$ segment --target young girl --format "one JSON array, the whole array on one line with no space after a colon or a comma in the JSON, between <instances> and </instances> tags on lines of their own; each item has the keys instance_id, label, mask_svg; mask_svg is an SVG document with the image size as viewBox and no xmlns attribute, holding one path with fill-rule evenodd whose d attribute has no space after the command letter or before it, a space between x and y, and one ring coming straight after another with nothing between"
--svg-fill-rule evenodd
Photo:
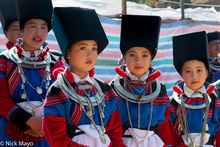
<instances>
[{"instance_id":1,"label":"young girl","mask_svg":"<svg viewBox=\"0 0 220 147\"><path fill-rule=\"evenodd\" d=\"M124 146L121 138L122 134L121 119L116 107L116 101L117 97L116 95L109 85L93 77L94 73L93 68L96 62L98 54L102 52L107 45L108 41L95 10L75 7L61 8L58 7L54 9L53 24L53 28L60 47L68 65L64 72L53 74L57 75L57 81L52 85L48 92L46 101L44 107L43 130L46 137L49 143L52 147L56 146L58 147L62 146L66 147L87 146L96 147L119 146Z\"/></svg>"},{"instance_id":2,"label":"young girl","mask_svg":"<svg viewBox=\"0 0 220 147\"><path fill-rule=\"evenodd\" d=\"M7 49L11 49L14 45L16 42L17 38L21 37L19 25L17 15L15 0L0 0L0 18L3 30L5 35L8 40L8 42L6 44Z\"/></svg>"},{"instance_id":3,"label":"young girl","mask_svg":"<svg viewBox=\"0 0 220 147\"><path fill-rule=\"evenodd\" d=\"M48 32L51 28L52 6L51 0L18 0L16 1L20 26L23 36L11 50L4 51L0 56L0 113L0 141L6 146L44 146L44 147L48 146L42 130L42 107L46 92L49 87L55 80L51 73L53 69L62 66L64 66L61 60L61 55L56 52L47 52L50 50L45 42Z\"/></svg>"},{"instance_id":4,"label":"young girl","mask_svg":"<svg viewBox=\"0 0 220 147\"><path fill-rule=\"evenodd\" d=\"M111 85L115 90L118 95L117 106L119 112L122 119L123 131L124 131L123 140L124 144L129 147L147 147L145 146L154 147L162 147L166 145L172 145L173 142L169 125L169 99L164 85L157 79L161 73L150 66L151 62L156 54L159 36L160 28L161 18L157 16L148 16L126 15L122 15L121 38L120 47L125 63L121 68L116 68L116 71L119 75L112 81Z\"/></svg>"},{"instance_id":5,"label":"young girl","mask_svg":"<svg viewBox=\"0 0 220 147\"><path fill-rule=\"evenodd\" d=\"M199 147L205 146L209 147L214 146L215 142L220 140L215 140L216 134L219 128L219 124L218 120L220 115L220 107L219 94L217 97L217 93L213 91L216 86L208 86L205 82L208 75L208 71L209 67L207 51L207 39L205 31L199 32L177 36L173 37L173 46L174 66L181 76L183 80L173 87L174 91L173 96L171 103L171 112L170 119L174 126L177 143L177 146L191 146L189 147L201 146Z\"/></svg>"},{"instance_id":6,"label":"young girl","mask_svg":"<svg viewBox=\"0 0 220 147\"><path fill-rule=\"evenodd\" d=\"M220 32L214 31L216 32L211 32L207 34L208 40L208 46L209 62L209 73L208 77L206 81L209 83L214 83L216 81L220 79L220 61L218 55L220 52Z\"/></svg>"}]
</instances>

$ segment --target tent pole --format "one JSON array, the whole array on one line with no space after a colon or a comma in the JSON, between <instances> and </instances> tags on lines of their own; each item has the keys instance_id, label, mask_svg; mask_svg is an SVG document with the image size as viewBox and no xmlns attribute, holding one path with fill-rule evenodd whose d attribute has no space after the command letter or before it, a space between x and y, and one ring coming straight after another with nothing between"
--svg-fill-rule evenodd
<instances>
[{"instance_id":1,"label":"tent pole","mask_svg":"<svg viewBox=\"0 0 220 147\"><path fill-rule=\"evenodd\" d=\"M184 20L185 19L184 12L184 0L180 0L181 14L181 20Z\"/></svg>"},{"instance_id":2,"label":"tent pole","mask_svg":"<svg viewBox=\"0 0 220 147\"><path fill-rule=\"evenodd\" d=\"M127 0L122 0L122 15L126 15L127 13Z\"/></svg>"}]
</instances>

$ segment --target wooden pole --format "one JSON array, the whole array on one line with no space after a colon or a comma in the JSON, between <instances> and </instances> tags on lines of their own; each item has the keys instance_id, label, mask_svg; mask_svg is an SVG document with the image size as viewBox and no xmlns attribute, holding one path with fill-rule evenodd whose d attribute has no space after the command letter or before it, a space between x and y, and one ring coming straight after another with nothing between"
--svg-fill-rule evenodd
<instances>
[{"instance_id":1,"label":"wooden pole","mask_svg":"<svg viewBox=\"0 0 220 147\"><path fill-rule=\"evenodd\" d=\"M126 15L127 13L127 0L122 0L122 15Z\"/></svg>"},{"instance_id":2,"label":"wooden pole","mask_svg":"<svg viewBox=\"0 0 220 147\"><path fill-rule=\"evenodd\" d=\"M180 0L181 14L181 20L184 20L185 19L184 12L184 0Z\"/></svg>"}]
</instances>

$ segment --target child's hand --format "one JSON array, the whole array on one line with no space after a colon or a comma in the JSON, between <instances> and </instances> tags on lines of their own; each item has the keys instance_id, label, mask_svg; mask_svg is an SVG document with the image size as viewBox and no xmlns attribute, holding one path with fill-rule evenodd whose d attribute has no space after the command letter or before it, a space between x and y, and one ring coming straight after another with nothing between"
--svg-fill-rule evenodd
<instances>
[{"instance_id":1,"label":"child's hand","mask_svg":"<svg viewBox=\"0 0 220 147\"><path fill-rule=\"evenodd\" d=\"M30 125L30 129L29 129L26 131L24 132L34 137L43 137L44 135L42 129L42 118L37 117L33 116L31 117L30 117L26 123L29 127Z\"/></svg>"}]
</instances>

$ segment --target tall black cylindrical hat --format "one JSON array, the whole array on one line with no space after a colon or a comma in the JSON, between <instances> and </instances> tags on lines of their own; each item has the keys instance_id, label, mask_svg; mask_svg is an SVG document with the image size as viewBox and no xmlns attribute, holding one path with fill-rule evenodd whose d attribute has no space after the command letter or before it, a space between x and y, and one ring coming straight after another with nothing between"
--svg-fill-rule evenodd
<instances>
[{"instance_id":1,"label":"tall black cylindrical hat","mask_svg":"<svg viewBox=\"0 0 220 147\"><path fill-rule=\"evenodd\" d=\"M107 45L108 44L108 40L106 35L103 29L98 16L95 10L91 9L75 7L56 7L55 9L54 7L54 12L52 22L53 20L53 29L59 45L61 49L62 53L65 58L66 54L66 50L69 44L74 41L89 40L95 40L98 44L98 53L101 53Z\"/></svg>"},{"instance_id":2,"label":"tall black cylindrical hat","mask_svg":"<svg viewBox=\"0 0 220 147\"><path fill-rule=\"evenodd\" d=\"M51 21L53 9L52 5L52 1L50 0L16 0L17 11L18 13L18 18L20 26L20 29L23 29L24 26L27 21L31 19L42 19L46 21L48 25L48 31L50 31L51 27Z\"/></svg>"},{"instance_id":3,"label":"tall black cylindrical hat","mask_svg":"<svg viewBox=\"0 0 220 147\"><path fill-rule=\"evenodd\" d=\"M207 33L208 41L209 42L213 40L220 40L220 32L216 31L212 32Z\"/></svg>"},{"instance_id":4,"label":"tall black cylindrical hat","mask_svg":"<svg viewBox=\"0 0 220 147\"><path fill-rule=\"evenodd\" d=\"M15 0L0 0L0 18L3 30L6 31L11 23L17 20L18 20L16 7Z\"/></svg>"},{"instance_id":5,"label":"tall black cylindrical hat","mask_svg":"<svg viewBox=\"0 0 220 147\"><path fill-rule=\"evenodd\" d=\"M200 31L202 32L198 32L187 34L176 36L173 37L173 63L176 69L180 74L185 61L192 60L197 60L202 61L205 65L207 69L209 69L208 56L208 45L207 36L205 31Z\"/></svg>"},{"instance_id":6,"label":"tall black cylindrical hat","mask_svg":"<svg viewBox=\"0 0 220 147\"><path fill-rule=\"evenodd\" d=\"M123 15L122 18L121 28L120 47L121 51L123 55L127 52L126 51L132 47L144 47L148 49L150 51L153 58L151 59L153 59L156 54L158 45L160 31L161 19L159 16L151 16L131 15Z\"/></svg>"}]
</instances>

